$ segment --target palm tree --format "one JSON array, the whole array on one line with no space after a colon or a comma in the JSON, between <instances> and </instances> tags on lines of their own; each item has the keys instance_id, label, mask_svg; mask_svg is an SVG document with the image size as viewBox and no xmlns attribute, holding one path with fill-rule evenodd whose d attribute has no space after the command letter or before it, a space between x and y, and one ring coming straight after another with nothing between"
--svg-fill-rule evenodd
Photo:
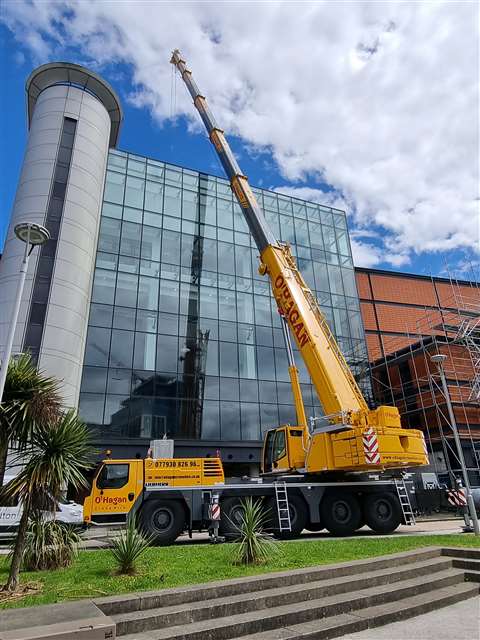
<instances>
[{"instance_id":1,"label":"palm tree","mask_svg":"<svg viewBox=\"0 0 480 640\"><path fill-rule=\"evenodd\" d=\"M29 354L21 354L15 358L12 358L9 363L3 399L0 405L0 488L3 484L8 448L14 444L15 448L21 452L28 444L36 424L46 424L54 420L60 413L61 403L58 381L45 375L37 369Z\"/></svg>"},{"instance_id":2,"label":"palm tree","mask_svg":"<svg viewBox=\"0 0 480 640\"><path fill-rule=\"evenodd\" d=\"M23 507L23 512L19 525L14 549L12 555L9 577L3 589L15 592L18 585L18 579L24 548L29 517L37 499L48 491L54 498L58 498L63 488L69 485L76 488L86 484L84 473L90 466L93 452L89 443L89 433L85 424L77 417L74 410L70 410L55 421L45 424L37 424L32 434L30 444L24 451L27 461L23 470L8 485L5 489L9 496L18 498Z\"/></svg>"}]
</instances>

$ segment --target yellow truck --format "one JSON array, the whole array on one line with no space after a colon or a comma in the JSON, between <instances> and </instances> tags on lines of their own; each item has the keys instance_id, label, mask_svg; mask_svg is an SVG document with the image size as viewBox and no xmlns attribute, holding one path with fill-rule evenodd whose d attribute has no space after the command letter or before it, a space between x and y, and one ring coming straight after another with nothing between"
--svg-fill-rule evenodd
<instances>
[{"instance_id":1,"label":"yellow truck","mask_svg":"<svg viewBox=\"0 0 480 640\"><path fill-rule=\"evenodd\" d=\"M257 496L271 512L271 529L282 537L298 535L302 529L318 530L324 527L336 535L348 535L366 523L376 532L392 532L400 523L411 524L414 520L408 491L401 477L402 469L429 464L423 433L419 430L402 428L397 408L389 406L369 408L314 296L299 271L289 246L275 238L255 197L232 152L179 52L174 50L171 61L182 76L223 166L259 251L259 272L268 278L281 316L298 424L277 427L265 433L261 479L225 480L220 459L105 460L94 480L91 494L85 502L85 521L91 523L124 521L128 514L138 513L139 522L159 543L168 544L182 531L208 525L211 500L219 501L222 514L221 531L232 534L241 509L241 498L248 495ZM326 415L308 424L290 340L292 334ZM381 475L387 470L398 476L387 478Z\"/></svg>"}]
</instances>

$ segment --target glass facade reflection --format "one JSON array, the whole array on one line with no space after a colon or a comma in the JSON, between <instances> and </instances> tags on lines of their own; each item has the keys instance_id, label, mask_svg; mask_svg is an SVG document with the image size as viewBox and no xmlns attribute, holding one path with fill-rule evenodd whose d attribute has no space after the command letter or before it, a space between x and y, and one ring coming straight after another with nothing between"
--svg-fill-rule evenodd
<instances>
[{"instance_id":1,"label":"glass facade reflection","mask_svg":"<svg viewBox=\"0 0 480 640\"><path fill-rule=\"evenodd\" d=\"M240 209L226 180L111 149L109 157L94 278L80 400L80 415L105 438L157 438L167 436L185 440L232 441L259 441L264 430L285 422L296 423L280 321L267 279L257 274L258 255ZM341 347L357 372L365 369L367 359L345 214L340 211L264 190L253 189L277 238L291 244L301 271L325 313ZM296 353L308 416L322 413L300 356Z\"/></svg>"}]
</instances>

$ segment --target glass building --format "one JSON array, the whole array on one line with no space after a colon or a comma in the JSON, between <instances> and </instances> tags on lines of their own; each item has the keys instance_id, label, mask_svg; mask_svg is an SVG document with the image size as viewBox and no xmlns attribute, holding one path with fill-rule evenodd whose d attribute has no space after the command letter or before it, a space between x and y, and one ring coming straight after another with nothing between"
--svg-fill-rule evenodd
<instances>
[{"instance_id":1,"label":"glass building","mask_svg":"<svg viewBox=\"0 0 480 640\"><path fill-rule=\"evenodd\" d=\"M80 414L95 431L99 449L110 448L114 457L144 456L152 438L174 437L176 455L214 455L219 448L228 473L249 469L227 465L258 463L263 430L296 421L282 331L268 279L257 274L258 254L227 180L116 150L123 115L120 102L113 88L94 72L73 63L53 62L34 69L26 82L29 135L4 250L0 262L0 357L5 353L23 252L14 232L15 225L26 220L48 226L52 238L31 256L16 326L13 353L31 351L43 372L60 380L63 405L79 408ZM354 372L361 374L369 370L345 216L344 212L264 190L253 189L271 227L280 241L290 243L302 274L314 292ZM307 415L320 414L320 408L301 358L297 355Z\"/></svg>"},{"instance_id":2,"label":"glass building","mask_svg":"<svg viewBox=\"0 0 480 640\"><path fill-rule=\"evenodd\" d=\"M296 423L283 336L268 278L258 275L258 253L227 180L120 151L109 150L79 405L80 415L97 431L100 441L108 446L117 441L130 449L164 435L191 449L193 440L206 447L228 448L231 462L257 461L262 431L284 423ZM265 190L253 189L277 238L291 244L301 272L319 300L342 349L355 369L365 362L364 337L347 228L344 212ZM301 358L297 355L307 415L318 415L321 410Z\"/></svg>"}]
</instances>

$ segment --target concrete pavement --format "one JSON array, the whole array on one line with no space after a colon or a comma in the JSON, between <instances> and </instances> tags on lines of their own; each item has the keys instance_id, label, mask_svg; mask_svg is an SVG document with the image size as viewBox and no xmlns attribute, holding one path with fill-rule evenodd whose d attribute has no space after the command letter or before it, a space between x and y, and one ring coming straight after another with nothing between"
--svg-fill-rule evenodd
<instances>
[{"instance_id":1,"label":"concrete pavement","mask_svg":"<svg viewBox=\"0 0 480 640\"><path fill-rule=\"evenodd\" d=\"M433 612L421 615L402 622L397 622L380 627L342 636L337 640L478 640L480 636L480 599L477 597L454 604Z\"/></svg>"}]
</instances>

